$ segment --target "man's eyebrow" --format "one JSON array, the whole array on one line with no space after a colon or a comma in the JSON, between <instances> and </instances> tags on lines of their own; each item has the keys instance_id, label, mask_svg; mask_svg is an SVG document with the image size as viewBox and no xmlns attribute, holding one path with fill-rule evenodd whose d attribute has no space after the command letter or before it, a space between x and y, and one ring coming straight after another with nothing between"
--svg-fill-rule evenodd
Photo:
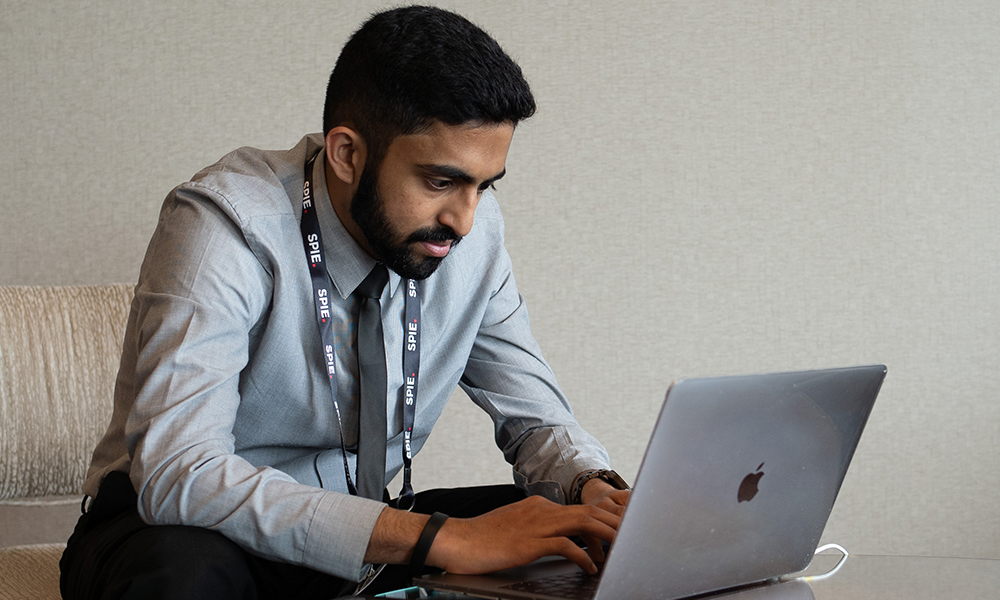
<instances>
[{"instance_id":1,"label":"man's eyebrow","mask_svg":"<svg viewBox=\"0 0 1000 600\"><path fill-rule=\"evenodd\" d=\"M430 174L450 179L461 181L467 184L471 184L475 183L475 179L471 175L456 167L448 165L426 164L418 165L418 167ZM501 172L488 179L483 182L487 186L504 177L507 169L503 169Z\"/></svg>"},{"instance_id":2,"label":"man's eyebrow","mask_svg":"<svg viewBox=\"0 0 1000 600\"><path fill-rule=\"evenodd\" d=\"M505 167L502 171L484 182L484 185L488 186L491 185L506 175L506 171Z\"/></svg>"}]
</instances>

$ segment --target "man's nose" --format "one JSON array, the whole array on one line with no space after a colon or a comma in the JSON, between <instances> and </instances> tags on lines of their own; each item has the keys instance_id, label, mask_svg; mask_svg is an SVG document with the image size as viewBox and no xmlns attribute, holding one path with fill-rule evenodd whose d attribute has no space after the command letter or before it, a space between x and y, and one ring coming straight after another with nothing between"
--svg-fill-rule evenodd
<instances>
[{"instance_id":1,"label":"man's nose","mask_svg":"<svg viewBox=\"0 0 1000 600\"><path fill-rule=\"evenodd\" d=\"M460 237L467 236L473 226L474 216L480 197L477 189L472 188L467 192L463 192L441 212L438 219L440 223L450 228Z\"/></svg>"}]
</instances>

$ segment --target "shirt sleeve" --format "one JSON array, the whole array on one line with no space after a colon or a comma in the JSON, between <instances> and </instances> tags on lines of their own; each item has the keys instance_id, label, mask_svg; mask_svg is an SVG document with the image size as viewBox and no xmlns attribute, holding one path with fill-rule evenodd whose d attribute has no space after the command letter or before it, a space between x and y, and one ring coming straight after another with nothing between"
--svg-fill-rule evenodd
<instances>
[{"instance_id":1,"label":"shirt sleeve","mask_svg":"<svg viewBox=\"0 0 1000 600\"><path fill-rule=\"evenodd\" d=\"M268 317L273 266L263 263L246 242L237 216L222 198L187 183L168 197L142 267L126 337L115 403L128 406L124 430L132 481L138 492L140 516L148 523L193 525L218 531L256 555L303 565L347 579L358 580L364 571L363 556L383 503L300 484L287 474L268 466L255 466L235 453L234 423L240 410L240 376L251 358L250 333Z\"/></svg>"},{"instance_id":2,"label":"shirt sleeve","mask_svg":"<svg viewBox=\"0 0 1000 600\"><path fill-rule=\"evenodd\" d=\"M517 290L509 257L501 240L492 271L498 283L484 314L460 384L473 401L487 412L494 421L496 443L513 467L515 484L530 494L543 496L560 504L569 502L571 487L576 475L585 470L610 468L607 452L601 444L580 426L530 330L530 323L524 300Z\"/></svg>"}]
</instances>

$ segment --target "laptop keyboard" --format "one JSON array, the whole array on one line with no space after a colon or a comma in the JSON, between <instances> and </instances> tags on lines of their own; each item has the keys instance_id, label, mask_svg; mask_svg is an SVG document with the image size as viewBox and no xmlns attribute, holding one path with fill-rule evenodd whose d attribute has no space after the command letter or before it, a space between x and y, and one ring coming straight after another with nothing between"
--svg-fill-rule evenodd
<instances>
[{"instance_id":1,"label":"laptop keyboard","mask_svg":"<svg viewBox=\"0 0 1000 600\"><path fill-rule=\"evenodd\" d=\"M600 579L599 575L589 575L581 571L571 573L561 574L530 581L513 583L501 588L515 591L575 600L588 600L594 598Z\"/></svg>"}]
</instances>

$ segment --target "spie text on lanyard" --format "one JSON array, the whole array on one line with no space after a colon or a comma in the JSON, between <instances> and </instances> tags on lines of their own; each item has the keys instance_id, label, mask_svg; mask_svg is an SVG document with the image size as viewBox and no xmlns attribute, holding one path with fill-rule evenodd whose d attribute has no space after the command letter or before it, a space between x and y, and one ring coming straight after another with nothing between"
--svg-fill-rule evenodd
<instances>
[{"instance_id":1,"label":"spie text on lanyard","mask_svg":"<svg viewBox=\"0 0 1000 600\"><path fill-rule=\"evenodd\" d=\"M322 238L313 198L313 166L318 153L306 163L303 191L301 230L312 284L317 322L321 333L322 347L339 434L343 450L343 462L347 486L351 496L358 493L349 469L342 419L338 400L335 364L335 347L333 341L330 304L329 276L325 268ZM420 325L420 299L418 282L409 279L404 281L406 287L403 362L403 425L404 441L402 454L404 471L403 482L399 500L399 508L412 509L414 494L411 483L411 471L412 457L411 447L419 371Z\"/></svg>"}]
</instances>

